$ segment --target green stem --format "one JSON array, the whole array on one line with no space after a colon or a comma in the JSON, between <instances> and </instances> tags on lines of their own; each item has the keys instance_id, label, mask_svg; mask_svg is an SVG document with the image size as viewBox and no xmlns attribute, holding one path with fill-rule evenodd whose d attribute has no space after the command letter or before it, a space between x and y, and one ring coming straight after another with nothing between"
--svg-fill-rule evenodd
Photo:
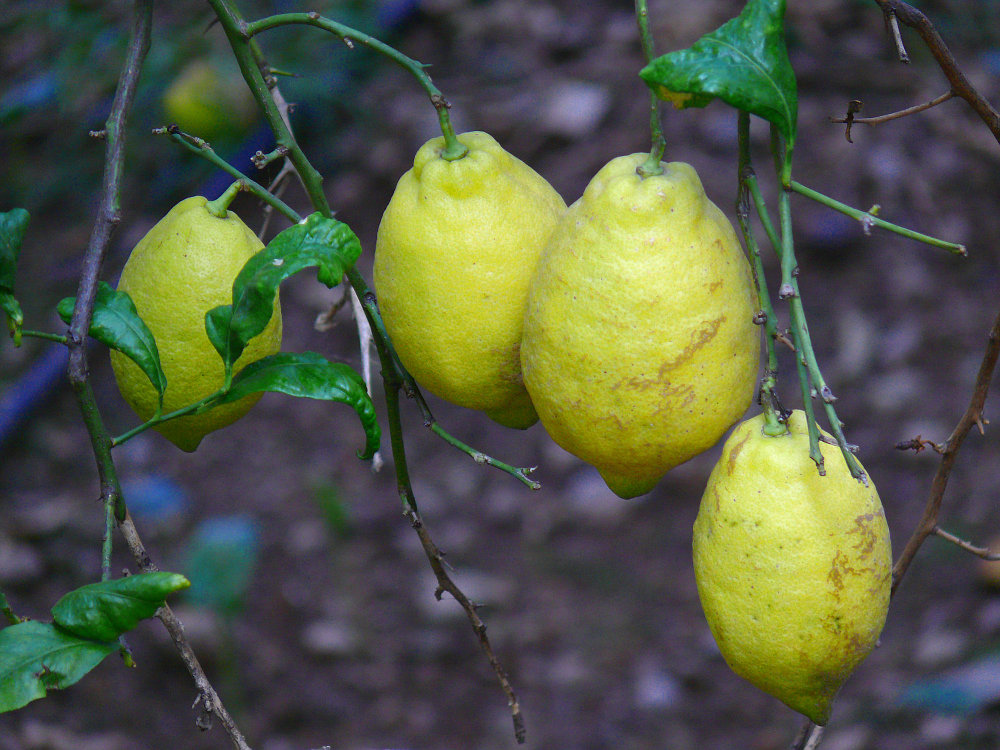
<instances>
[{"instance_id":1,"label":"green stem","mask_svg":"<svg viewBox=\"0 0 1000 750\"><path fill-rule=\"evenodd\" d=\"M206 160L229 174L241 182L245 191L249 192L264 202L268 203L294 223L298 223L302 218L299 214L263 186L246 176L226 161L217 155L210 145L202 139L177 131L169 131L165 128L159 128L153 131L158 134L168 134L173 141Z\"/></svg>"},{"instance_id":2,"label":"green stem","mask_svg":"<svg viewBox=\"0 0 1000 750\"><path fill-rule=\"evenodd\" d=\"M530 468L520 468L509 465L475 449L454 437L442 428L436 420L429 425L432 431L446 442L471 457L477 463L494 467L511 474L531 489L537 490L541 488L541 484L526 475L534 469Z\"/></svg>"},{"instance_id":3,"label":"green stem","mask_svg":"<svg viewBox=\"0 0 1000 750\"><path fill-rule=\"evenodd\" d=\"M644 163L637 168L637 173L642 177L655 176L663 173L662 160L666 145L660 118L659 100L655 93L650 92L650 115L651 149L649 156ZM635 4L636 14L642 48L647 61L652 61L655 55L652 34L649 26L647 0L636 0Z\"/></svg>"},{"instance_id":4,"label":"green stem","mask_svg":"<svg viewBox=\"0 0 1000 750\"><path fill-rule=\"evenodd\" d=\"M23 336L30 337L62 344L66 345L68 342L68 337L65 335L51 333L47 332L22 329L20 334Z\"/></svg>"},{"instance_id":5,"label":"green stem","mask_svg":"<svg viewBox=\"0 0 1000 750\"><path fill-rule=\"evenodd\" d=\"M827 420L851 474L854 478L865 481L865 474L856 458L849 448L833 404L836 399L821 373L811 340L797 281L798 267L795 258L790 199L792 148L786 144L781 172L782 183L788 187L779 194L779 213L781 228L781 255L782 283L778 296L788 299L793 340L796 348L796 359L800 368L800 383L809 428L810 454L822 474L824 470L822 454L819 449L819 429L811 408L812 393L814 389L821 400ZM772 143L778 143L777 139L773 137Z\"/></svg>"},{"instance_id":6,"label":"green stem","mask_svg":"<svg viewBox=\"0 0 1000 750\"><path fill-rule=\"evenodd\" d=\"M793 191L857 220L865 227L866 233L871 226L876 226L908 238L964 256L968 254L964 245L953 243L908 229L876 217L871 211L865 212L842 203L832 198L792 180L789 185Z\"/></svg>"},{"instance_id":7,"label":"green stem","mask_svg":"<svg viewBox=\"0 0 1000 750\"><path fill-rule=\"evenodd\" d=\"M224 193L214 200L208 201L205 207L211 214L219 218L227 218L229 207L238 194L243 190L243 180L241 178L229 186Z\"/></svg>"},{"instance_id":8,"label":"green stem","mask_svg":"<svg viewBox=\"0 0 1000 750\"><path fill-rule=\"evenodd\" d=\"M3 614L9 625L16 625L22 622L22 619L15 614L10 607L5 595L1 590L0 593L0 613Z\"/></svg>"},{"instance_id":9,"label":"green stem","mask_svg":"<svg viewBox=\"0 0 1000 750\"><path fill-rule=\"evenodd\" d=\"M778 297L789 300L789 311L791 334L795 349L795 358L799 379L804 411L806 415L811 459L816 463L820 475L825 475L824 459L819 448L819 430L815 417L812 401L812 387L809 376L809 370L806 357L804 353L809 336L797 287L797 280L793 274L798 270L795 263L790 207L787 192L782 191L779 197L779 219L781 227L781 242L778 246L781 261L782 279Z\"/></svg>"},{"instance_id":10,"label":"green stem","mask_svg":"<svg viewBox=\"0 0 1000 750\"><path fill-rule=\"evenodd\" d=\"M761 254L749 220L749 180L756 182L749 149L749 114L740 110L738 122L739 163L738 170L739 195L737 203L737 214L742 233L752 261L751 267L758 294L758 304L764 328L767 352L767 365L760 386L760 401L765 419L764 433L775 436L787 433L787 428L783 423L785 417L777 396L778 361L775 344L778 333L775 314L768 290Z\"/></svg>"},{"instance_id":11,"label":"green stem","mask_svg":"<svg viewBox=\"0 0 1000 750\"><path fill-rule=\"evenodd\" d=\"M287 149L289 159L299 175L312 205L325 216L332 217L332 212L322 187L322 177L309 161L286 125L274 100L253 53L248 25L235 8L232 0L208 0L216 15L232 49L243 76L275 137L277 146Z\"/></svg>"},{"instance_id":12,"label":"green stem","mask_svg":"<svg viewBox=\"0 0 1000 750\"><path fill-rule=\"evenodd\" d=\"M278 14L244 24L242 34L248 39L264 31L286 25L297 24L314 26L333 34L342 40L360 44L388 58L412 74L428 95L438 114L439 122L445 141L445 147L441 155L448 160L460 159L468 153L468 148L459 142L451 124L448 110L450 105L425 72L425 65L403 54L392 47L369 35L312 12ZM210 0L214 5L220 0Z\"/></svg>"},{"instance_id":13,"label":"green stem","mask_svg":"<svg viewBox=\"0 0 1000 750\"><path fill-rule=\"evenodd\" d=\"M395 374L399 379L399 386L408 397L415 400L421 412L425 426L450 445L465 453L477 463L493 467L512 475L531 489L541 489L541 484L527 476L535 469L528 467L515 467L492 457L466 444L446 431L435 418L412 377L400 361L397 354L392 346L374 296L363 277L357 270L353 268L347 272L348 279L357 293L373 332L375 342L385 342L384 356L392 363Z\"/></svg>"},{"instance_id":14,"label":"green stem","mask_svg":"<svg viewBox=\"0 0 1000 750\"><path fill-rule=\"evenodd\" d=\"M167 414L154 416L154 417L111 440L111 446L116 447L141 433L162 423L170 420L204 411L209 404L223 395L229 390L229 386L220 389L206 397L198 401L178 409Z\"/></svg>"}]
</instances>

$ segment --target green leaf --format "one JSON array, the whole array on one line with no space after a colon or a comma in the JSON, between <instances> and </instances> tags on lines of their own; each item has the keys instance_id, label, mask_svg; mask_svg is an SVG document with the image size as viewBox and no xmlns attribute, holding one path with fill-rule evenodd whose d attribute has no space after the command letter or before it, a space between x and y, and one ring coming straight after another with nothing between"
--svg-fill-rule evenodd
<instances>
[{"instance_id":1,"label":"green leaf","mask_svg":"<svg viewBox=\"0 0 1000 750\"><path fill-rule=\"evenodd\" d=\"M358 238L345 223L314 213L300 223L281 232L268 245L249 260L234 281L232 304L217 307L206 313L206 330L209 338L221 356L228 370L239 357L249 341L264 330L272 314L275 296L281 281L308 267L318 266L318 280L331 288L339 284L343 275L360 256L361 248Z\"/></svg>"},{"instance_id":2,"label":"green leaf","mask_svg":"<svg viewBox=\"0 0 1000 750\"><path fill-rule=\"evenodd\" d=\"M0 712L12 711L46 695L48 690L65 688L75 683L95 667L108 655L118 649L117 641L104 642L82 639L52 624L33 621L27 621L0 630Z\"/></svg>"},{"instance_id":3,"label":"green leaf","mask_svg":"<svg viewBox=\"0 0 1000 750\"><path fill-rule=\"evenodd\" d=\"M111 641L135 627L139 621L153 616L158 608L164 604L167 595L190 586L190 582L181 574L157 571L86 585L64 595L51 609L55 623L76 636L98 641Z\"/></svg>"},{"instance_id":4,"label":"green leaf","mask_svg":"<svg viewBox=\"0 0 1000 750\"><path fill-rule=\"evenodd\" d=\"M30 218L29 212L21 208L15 208L10 211L0 213L0 308L6 315L9 330L16 344L20 344L20 329L23 323L23 313L13 293L18 258Z\"/></svg>"},{"instance_id":5,"label":"green leaf","mask_svg":"<svg viewBox=\"0 0 1000 750\"><path fill-rule=\"evenodd\" d=\"M161 406L167 382L161 366L158 350L153 334L139 316L136 307L127 293L113 289L103 280L98 286L89 334L98 341L122 353L134 361L147 376L158 393ZM60 300L56 310L65 323L70 324L76 301L75 296Z\"/></svg>"},{"instance_id":6,"label":"green leaf","mask_svg":"<svg viewBox=\"0 0 1000 750\"><path fill-rule=\"evenodd\" d=\"M797 120L797 90L795 76L788 57L784 36L785 0L750 0L740 15L697 41L690 48L669 53L652 61L640 72L640 76L660 98L671 101L679 108L703 107L716 97L736 108L759 116L775 125L789 144L794 142Z\"/></svg>"},{"instance_id":7,"label":"green leaf","mask_svg":"<svg viewBox=\"0 0 1000 750\"><path fill-rule=\"evenodd\" d=\"M220 399L219 403L227 403L257 392L278 392L297 397L334 401L350 405L358 414L366 435L366 447L357 455L364 459L371 458L379 448L380 432L375 409L361 376L346 364L330 362L321 355L313 352L281 353L262 358L242 369L233 380L231 389Z\"/></svg>"}]
</instances>

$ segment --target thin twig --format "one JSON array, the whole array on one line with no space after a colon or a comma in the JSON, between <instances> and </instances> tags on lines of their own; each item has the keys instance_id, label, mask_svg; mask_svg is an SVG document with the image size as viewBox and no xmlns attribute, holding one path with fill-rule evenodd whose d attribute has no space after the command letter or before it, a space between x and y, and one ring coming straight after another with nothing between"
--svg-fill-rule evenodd
<instances>
[{"instance_id":1,"label":"thin twig","mask_svg":"<svg viewBox=\"0 0 1000 750\"><path fill-rule=\"evenodd\" d=\"M474 606L444 571L441 555L431 540L420 519L409 478L399 410L399 391L404 388L406 373L392 349L379 317L374 295L357 269L352 267L346 274L360 301L374 334L374 340L382 367L392 451L397 477L397 488L406 513L418 534L442 590L449 591L463 606L508 700L511 709L518 743L524 741L524 724L517 701L505 672L493 652ZM276 16L248 25L230 0L208 0L219 20L242 72L280 146L288 148L288 158L295 166L314 208L328 218L333 214L322 188L322 179L293 137L286 123L282 118L250 49L252 33L287 23L306 23L319 26L340 36L350 38L386 54L405 66L416 63L374 39L322 17L317 13ZM442 95L439 103L432 94L432 101L438 109L446 141L450 131ZM434 88L421 67L412 71L428 86Z\"/></svg>"},{"instance_id":2,"label":"thin twig","mask_svg":"<svg viewBox=\"0 0 1000 750\"><path fill-rule=\"evenodd\" d=\"M850 206L803 185L793 180L790 184L791 189L795 192L852 218L860 222L866 233L870 233L870 227L876 226L899 235L939 248L947 250L958 255L967 256L968 253L964 245L943 240L888 222L875 215L875 209L865 212Z\"/></svg>"},{"instance_id":3,"label":"thin twig","mask_svg":"<svg viewBox=\"0 0 1000 750\"><path fill-rule=\"evenodd\" d=\"M402 434L399 410L399 396L401 381L393 374L383 380L386 399L391 442L399 495L403 505L403 512L416 532L438 583L435 595L439 601L443 592L449 592L465 612L472 627L506 697L511 711L516 741L522 745L526 738L526 729L517 698L506 672L496 655L487 636L487 629L476 610L476 606L453 581L445 568L443 556L422 521L410 481Z\"/></svg>"},{"instance_id":4,"label":"thin twig","mask_svg":"<svg viewBox=\"0 0 1000 750\"><path fill-rule=\"evenodd\" d=\"M955 93L952 89L943 94L927 102L894 112L878 116L858 118L853 115L860 107L856 108L853 113L850 104L847 116L843 118L830 118L831 123L864 124L872 126L928 110L955 97ZM858 101L854 99L851 104Z\"/></svg>"},{"instance_id":5,"label":"thin twig","mask_svg":"<svg viewBox=\"0 0 1000 750\"><path fill-rule=\"evenodd\" d=\"M879 6L884 14L896 18L905 25L915 29L935 59L948 81L955 95L965 100L982 119L1000 144L1000 113L979 93L959 67L952 53L929 19L923 13L902 0L873 0Z\"/></svg>"},{"instance_id":6,"label":"thin twig","mask_svg":"<svg viewBox=\"0 0 1000 750\"><path fill-rule=\"evenodd\" d=\"M945 491L960 448L965 438L974 427L983 429L983 411L994 371L1000 354L1000 312L998 312L990 330L987 347L976 379L969 405L949 437L942 445L941 458L921 520L894 565L892 591L896 590L918 550L926 538L936 532L939 514Z\"/></svg>"},{"instance_id":7,"label":"thin twig","mask_svg":"<svg viewBox=\"0 0 1000 750\"><path fill-rule=\"evenodd\" d=\"M890 12L885 16L887 24L891 31L896 48L900 63L908 64L910 59L903 42L899 26L898 18L894 12Z\"/></svg>"},{"instance_id":8,"label":"thin twig","mask_svg":"<svg viewBox=\"0 0 1000 750\"><path fill-rule=\"evenodd\" d=\"M987 548L976 546L946 531L939 526L935 526L933 533L938 536L983 559L989 561L1000 561L1000 553L993 553Z\"/></svg>"}]
</instances>

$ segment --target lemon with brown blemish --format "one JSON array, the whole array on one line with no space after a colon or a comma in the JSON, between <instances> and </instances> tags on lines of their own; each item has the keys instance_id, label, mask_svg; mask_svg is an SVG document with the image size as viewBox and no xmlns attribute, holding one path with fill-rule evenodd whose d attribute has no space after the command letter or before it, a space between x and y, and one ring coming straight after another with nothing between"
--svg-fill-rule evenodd
<instances>
[{"instance_id":1,"label":"lemon with brown blemish","mask_svg":"<svg viewBox=\"0 0 1000 750\"><path fill-rule=\"evenodd\" d=\"M886 619L891 589L891 544L883 509L874 484L853 478L837 446L820 442L826 474L822 477L810 457L805 413L796 410L787 422L788 433L773 437L765 434L763 414L743 422L731 434L709 479L694 526L694 567L699 595L710 629L725 660L736 673L818 724L827 723L832 702L843 683L875 646Z\"/></svg>"},{"instance_id":2,"label":"lemon with brown blemish","mask_svg":"<svg viewBox=\"0 0 1000 750\"><path fill-rule=\"evenodd\" d=\"M662 174L642 177L636 171L649 155L635 154L613 159L595 175L578 201L568 208L550 238L534 276L528 298L521 352L523 379L545 428L558 445L596 467L610 488L622 498L648 493L668 470L713 446L750 405L758 373L760 334L753 321L757 298L749 265L727 217L709 200L693 167L681 162L662 164Z\"/></svg>"}]
</instances>

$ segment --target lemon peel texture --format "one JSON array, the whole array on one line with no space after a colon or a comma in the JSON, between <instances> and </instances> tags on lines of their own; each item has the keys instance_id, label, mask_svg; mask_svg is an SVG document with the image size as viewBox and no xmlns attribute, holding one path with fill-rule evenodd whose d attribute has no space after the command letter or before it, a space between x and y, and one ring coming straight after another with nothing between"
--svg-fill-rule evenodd
<instances>
[{"instance_id":1,"label":"lemon peel texture","mask_svg":"<svg viewBox=\"0 0 1000 750\"><path fill-rule=\"evenodd\" d=\"M681 162L663 163L663 174L642 178L635 172L649 154L634 154L613 159L596 174L580 199L568 208L550 239L534 276L527 306L521 357L525 383L545 428L557 444L597 468L610 488L621 497L633 497L650 491L666 471L711 447L745 412L751 401L758 371L760 334L753 322L756 298L749 265L729 221L707 197L693 167Z\"/></svg>"},{"instance_id":2,"label":"lemon peel texture","mask_svg":"<svg viewBox=\"0 0 1000 750\"><path fill-rule=\"evenodd\" d=\"M853 479L837 446L820 443L827 475L820 476L810 456L805 414L795 410L788 422L789 434L773 437L763 434L763 415L745 421L732 432L709 479L694 526L694 566L699 595L709 626L726 661L736 673L818 724L826 724L834 697L846 679L875 646L886 618L891 588L891 549L888 529L876 488Z\"/></svg>"},{"instance_id":3,"label":"lemon peel texture","mask_svg":"<svg viewBox=\"0 0 1000 750\"><path fill-rule=\"evenodd\" d=\"M374 265L374 284L385 325L402 362L421 386L450 403L481 411L502 425L526 429L538 420L522 381L519 354L525 304L530 278L545 243L566 205L560 196L538 173L506 151L487 133L469 132L457 137L470 151L462 158L450 161L441 157L444 138L430 139L415 155L413 168L402 176L382 218L377 237Z\"/></svg>"},{"instance_id":4,"label":"lemon peel texture","mask_svg":"<svg viewBox=\"0 0 1000 750\"><path fill-rule=\"evenodd\" d=\"M139 314L154 335L167 384L163 409L164 414L196 402L224 386L224 365L205 332L205 314L214 307L232 302L232 283L246 261L264 246L252 231L231 210L224 219L215 216L206 209L207 198L195 195L178 203L137 243L123 269L117 289L129 293ZM261 398L259 393L230 404L219 406L201 414L181 417L160 424L154 428L183 450L193 452L206 434L237 421ZM110 351L111 362L120 392L140 418L147 421L155 412L158 402L156 390L136 364L117 351ZM234 374L248 364L280 350L282 330L281 310L276 296L274 310L266 329L251 341L233 367Z\"/></svg>"}]
</instances>

